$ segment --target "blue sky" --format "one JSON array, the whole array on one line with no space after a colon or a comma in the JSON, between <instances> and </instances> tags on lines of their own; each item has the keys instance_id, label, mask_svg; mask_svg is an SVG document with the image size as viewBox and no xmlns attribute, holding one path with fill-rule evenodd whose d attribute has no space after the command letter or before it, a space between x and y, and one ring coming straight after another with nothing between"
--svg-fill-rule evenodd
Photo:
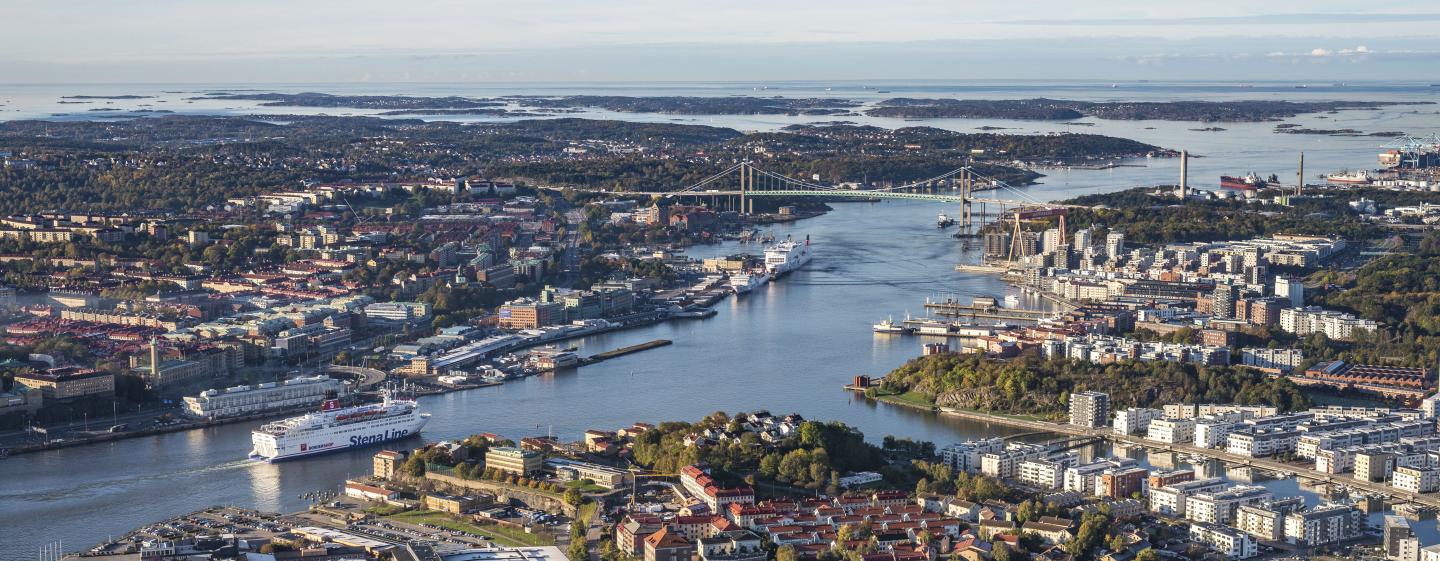
<instances>
[{"instance_id":1,"label":"blue sky","mask_svg":"<svg viewBox=\"0 0 1440 561\"><path fill-rule=\"evenodd\" d=\"M1440 81L1440 2L1236 1L891 0L887 2L834 0L629 1L299 0L0 0L0 81L11 83L64 82L656 81L665 80L1016 79L1382 79Z\"/></svg>"}]
</instances>

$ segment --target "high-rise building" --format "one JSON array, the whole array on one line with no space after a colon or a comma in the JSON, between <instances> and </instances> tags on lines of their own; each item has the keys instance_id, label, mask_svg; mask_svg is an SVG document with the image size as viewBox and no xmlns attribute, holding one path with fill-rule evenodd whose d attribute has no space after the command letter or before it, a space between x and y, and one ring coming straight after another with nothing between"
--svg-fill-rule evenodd
<instances>
[{"instance_id":1,"label":"high-rise building","mask_svg":"<svg viewBox=\"0 0 1440 561\"><path fill-rule=\"evenodd\" d=\"M1070 396L1070 424L1091 428L1103 427L1109 425L1109 395L1104 393L1089 391L1075 393Z\"/></svg>"},{"instance_id":2,"label":"high-rise building","mask_svg":"<svg viewBox=\"0 0 1440 561\"><path fill-rule=\"evenodd\" d=\"M1120 232L1112 232L1107 233L1105 245L1105 252L1108 259L1113 261L1118 259L1123 254L1124 248L1124 234Z\"/></svg>"},{"instance_id":3,"label":"high-rise building","mask_svg":"<svg viewBox=\"0 0 1440 561\"><path fill-rule=\"evenodd\" d=\"M1045 230L1042 234L1042 252L1047 254L1055 251L1061 244L1061 231L1057 228L1052 228Z\"/></svg>"},{"instance_id":4,"label":"high-rise building","mask_svg":"<svg viewBox=\"0 0 1440 561\"><path fill-rule=\"evenodd\" d=\"M1073 234L1072 246L1074 250L1082 252L1090 247L1093 242L1093 231L1087 228L1078 230Z\"/></svg>"},{"instance_id":5,"label":"high-rise building","mask_svg":"<svg viewBox=\"0 0 1440 561\"><path fill-rule=\"evenodd\" d=\"M1212 293L1212 315L1218 318L1236 318L1236 312L1237 290L1233 285L1223 284L1217 284Z\"/></svg>"},{"instance_id":6,"label":"high-rise building","mask_svg":"<svg viewBox=\"0 0 1440 561\"><path fill-rule=\"evenodd\" d=\"M1386 560L1397 560L1412 561L1418 558L1418 544L1415 540L1415 536L1408 520L1402 516L1388 515L1384 517L1383 536L1383 546Z\"/></svg>"},{"instance_id":7,"label":"high-rise building","mask_svg":"<svg viewBox=\"0 0 1440 561\"><path fill-rule=\"evenodd\" d=\"M1010 234L1007 232L990 232L985 234L983 239L984 255L990 257L994 257L1005 256L1009 254L1010 246Z\"/></svg>"},{"instance_id":8,"label":"high-rise building","mask_svg":"<svg viewBox=\"0 0 1440 561\"><path fill-rule=\"evenodd\" d=\"M1289 300L1290 307L1299 308L1304 306L1304 287L1300 280L1295 278L1284 276L1277 276L1275 279L1275 296L1285 298Z\"/></svg>"}]
</instances>

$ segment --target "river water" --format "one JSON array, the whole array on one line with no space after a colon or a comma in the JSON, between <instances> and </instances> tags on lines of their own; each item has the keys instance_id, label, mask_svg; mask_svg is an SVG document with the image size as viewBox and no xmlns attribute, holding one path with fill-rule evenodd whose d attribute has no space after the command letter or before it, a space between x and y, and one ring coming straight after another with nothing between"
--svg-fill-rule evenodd
<instances>
[{"instance_id":1,"label":"river water","mask_svg":"<svg viewBox=\"0 0 1440 561\"><path fill-rule=\"evenodd\" d=\"M711 412L762 409L854 424L874 441L887 434L944 443L1017 431L864 401L840 389L855 374L880 375L920 353L921 338L873 335L870 325L888 316L921 315L926 296L1004 296L1010 289L992 277L953 271L953 263L977 257L933 226L936 212L956 210L932 202L890 201L882 203L842 203L825 216L773 228L778 236L812 237L814 260L808 267L742 298L722 301L716 317L593 336L578 342L584 355L659 338L674 340L674 344L571 371L510 382L501 386L422 398L422 408L434 416L422 435L396 447L490 431L514 438L551 432L570 441L587 428L614 429L636 421L693 420ZM368 472L373 448L274 465L248 461L250 424L239 424L0 459L0 561L32 559L40 545L62 539L67 549L81 549L149 522L212 505L233 504L280 512L303 509L302 492L335 488L345 477ZM922 123L964 131L983 126L1016 126L1012 132L1047 132L1062 129L1124 136L1206 157L1191 161L1192 184L1209 184L1219 173L1293 174L1295 154L1305 149L1310 171L1371 167L1382 139L1273 134L1270 124L1222 124L1226 131L1200 133L1192 123L1090 121L1093 127L949 119ZM1175 181L1178 164L1173 160L1141 160L1114 170L1053 171L1027 193L1042 200ZM1288 119L1312 127L1342 125L1366 131L1403 130L1416 134L1440 131L1434 107L1421 106ZM1128 93L1090 86L962 91L966 97L1114 98ZM20 99L2 119L24 116L16 107L73 93L95 93L97 89L49 86L44 98L36 87L0 86L0 100ZM814 117L704 117L697 120L749 130L771 129ZM1358 93L1340 92L1331 96L1367 99L1433 99L1431 92L1414 86L1393 91L1378 87ZM1218 87L1173 87L1163 95L1175 98L1220 97ZM691 249L694 258L746 249L732 244ZM642 96L675 91L654 86L605 93ZM894 95L958 95L955 90L934 86ZM495 95L456 87L418 92L428 94ZM1266 483L1284 495L1299 492L1293 480ZM887 126L912 126L916 123L862 119ZM115 86L101 93L136 93L136 88ZM625 115L635 120L671 119L654 115ZM1278 89L1246 98L1278 96ZM1433 536L1433 523L1419 529Z\"/></svg>"}]
</instances>

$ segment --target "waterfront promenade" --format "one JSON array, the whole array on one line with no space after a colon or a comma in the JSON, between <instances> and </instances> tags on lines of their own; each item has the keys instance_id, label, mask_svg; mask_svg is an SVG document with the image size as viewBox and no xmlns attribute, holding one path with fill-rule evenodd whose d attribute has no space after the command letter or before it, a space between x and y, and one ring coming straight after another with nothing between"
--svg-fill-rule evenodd
<instances>
[{"instance_id":1,"label":"waterfront promenade","mask_svg":"<svg viewBox=\"0 0 1440 561\"><path fill-rule=\"evenodd\" d=\"M1079 437L1097 437L1115 443L1171 452L1201 456L1231 464L1257 468L1296 476L1303 479L1344 486L1384 495L1423 506L1440 509L1440 494L1420 494L1404 491L1384 484L1357 479L1352 476L1325 473L1304 465L1282 462L1266 458L1254 458L1231 453L1220 449L1205 448L1184 444L1172 444L1131 436L1115 434L1109 427L1093 429L1074 425L1024 419L1013 417L952 408L938 407L937 411L942 415L958 417L976 421Z\"/></svg>"}]
</instances>

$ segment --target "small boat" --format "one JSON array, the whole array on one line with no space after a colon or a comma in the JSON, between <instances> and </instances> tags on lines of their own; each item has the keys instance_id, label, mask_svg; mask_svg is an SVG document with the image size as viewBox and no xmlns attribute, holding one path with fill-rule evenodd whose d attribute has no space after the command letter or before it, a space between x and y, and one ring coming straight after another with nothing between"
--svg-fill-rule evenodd
<instances>
[{"instance_id":1,"label":"small boat","mask_svg":"<svg viewBox=\"0 0 1440 561\"><path fill-rule=\"evenodd\" d=\"M937 221L937 227L943 229L955 224L955 220L951 218L945 213L943 211L938 214Z\"/></svg>"},{"instance_id":2,"label":"small boat","mask_svg":"<svg viewBox=\"0 0 1440 561\"><path fill-rule=\"evenodd\" d=\"M908 334L913 332L913 328L907 327L903 323L899 324L895 323L891 317L873 325L873 332L887 334Z\"/></svg>"}]
</instances>

